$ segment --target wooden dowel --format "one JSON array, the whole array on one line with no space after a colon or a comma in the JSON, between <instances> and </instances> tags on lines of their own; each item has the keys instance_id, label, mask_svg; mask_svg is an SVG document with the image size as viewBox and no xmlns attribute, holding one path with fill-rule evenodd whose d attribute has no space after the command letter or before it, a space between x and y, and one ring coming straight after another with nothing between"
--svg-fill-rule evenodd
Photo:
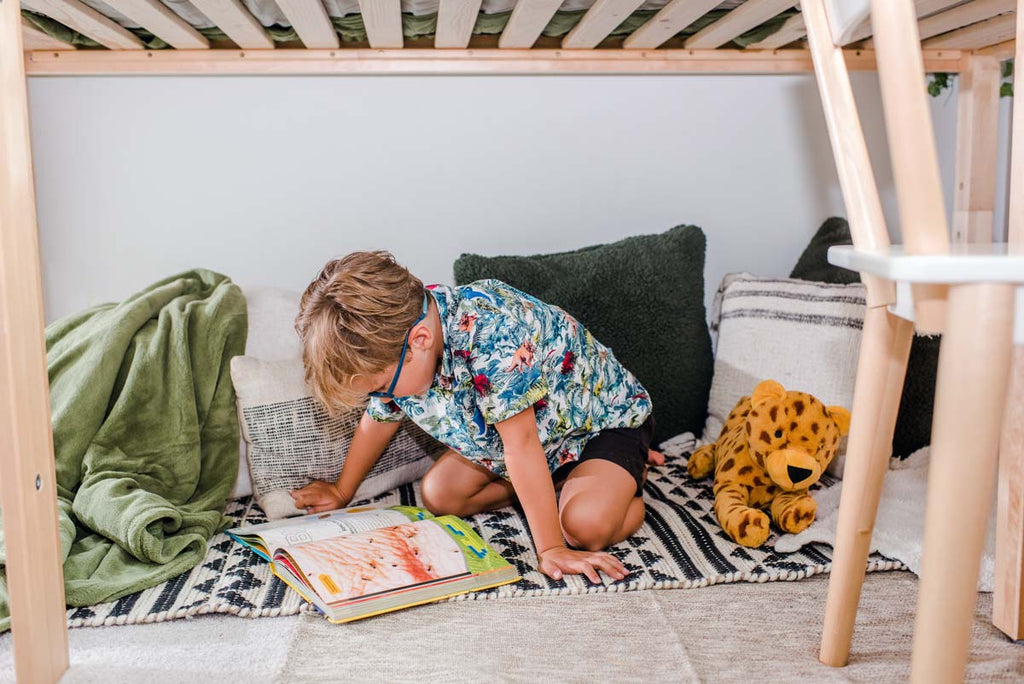
<instances>
[{"instance_id":1,"label":"wooden dowel","mask_svg":"<svg viewBox=\"0 0 1024 684\"><path fill-rule=\"evenodd\" d=\"M38 234L36 220L26 83L23 59L19 2L0 2L0 332L0 485L6 553L6 568L13 635L15 669L19 682L45 684L57 681L68 666L68 652L61 550L58 534L56 488L47 376Z\"/></svg>"}]
</instances>

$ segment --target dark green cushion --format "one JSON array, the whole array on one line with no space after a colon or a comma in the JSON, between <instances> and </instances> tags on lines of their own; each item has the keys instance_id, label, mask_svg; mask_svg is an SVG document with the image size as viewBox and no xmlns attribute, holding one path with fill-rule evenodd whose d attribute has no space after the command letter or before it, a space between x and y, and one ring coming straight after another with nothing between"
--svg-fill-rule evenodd
<instances>
[{"instance_id":1,"label":"dark green cushion","mask_svg":"<svg viewBox=\"0 0 1024 684\"><path fill-rule=\"evenodd\" d=\"M893 441L893 456L904 458L918 449L930 444L935 382L939 352L940 336L914 335ZM790 277L804 280L835 283L852 283L861 281L858 273L832 265L827 262L827 248L833 245L852 245L852 238L847 220L833 216L826 220L816 233L798 261Z\"/></svg>"},{"instance_id":2,"label":"dark green cushion","mask_svg":"<svg viewBox=\"0 0 1024 684\"><path fill-rule=\"evenodd\" d=\"M845 219L838 217L831 217L826 220L815 234L801 255L790 276L802 280L835 284L848 284L860 282L859 273L829 264L827 260L827 249L834 245L851 245L852 241L849 225Z\"/></svg>"},{"instance_id":3,"label":"dark green cushion","mask_svg":"<svg viewBox=\"0 0 1024 684\"><path fill-rule=\"evenodd\" d=\"M632 237L610 244L589 247L570 252L543 255L486 257L464 253L454 264L455 281L459 285L486 278L496 278L552 304L559 305L580 320L650 392L656 423L655 443L687 430L700 434L705 420L713 368L713 360L704 306L704 278L705 236L697 226L679 226L661 234Z\"/></svg>"}]
</instances>

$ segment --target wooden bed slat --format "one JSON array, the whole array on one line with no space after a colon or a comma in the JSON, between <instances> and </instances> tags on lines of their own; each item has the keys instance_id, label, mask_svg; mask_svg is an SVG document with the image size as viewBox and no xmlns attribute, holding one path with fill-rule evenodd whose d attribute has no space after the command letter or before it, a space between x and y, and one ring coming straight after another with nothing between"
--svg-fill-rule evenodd
<instances>
[{"instance_id":1,"label":"wooden bed slat","mask_svg":"<svg viewBox=\"0 0 1024 684\"><path fill-rule=\"evenodd\" d=\"M146 47L139 38L112 20L77 0L32 0L21 3L27 8L49 17L113 50L142 50Z\"/></svg>"},{"instance_id":2,"label":"wooden bed slat","mask_svg":"<svg viewBox=\"0 0 1024 684\"><path fill-rule=\"evenodd\" d=\"M918 25L921 39L924 40L1003 14L1013 11L1016 5L1016 0L973 0L973 1L933 15L920 20ZM866 49L873 49L873 40L868 40L862 46Z\"/></svg>"},{"instance_id":3,"label":"wooden bed slat","mask_svg":"<svg viewBox=\"0 0 1024 684\"><path fill-rule=\"evenodd\" d=\"M12 623L15 673L19 682L42 684L57 682L69 664L61 546L59 539L54 457L48 392L40 259L22 36L22 19L17 1L0 2L0 216L0 497L3 501L3 530L6 546L6 567Z\"/></svg>"},{"instance_id":4,"label":"wooden bed slat","mask_svg":"<svg viewBox=\"0 0 1024 684\"><path fill-rule=\"evenodd\" d=\"M519 0L513 10L508 22L499 39L498 47L502 49L525 48L531 48L562 3L562 0Z\"/></svg>"},{"instance_id":5,"label":"wooden bed slat","mask_svg":"<svg viewBox=\"0 0 1024 684\"><path fill-rule=\"evenodd\" d=\"M717 48L785 11L798 5L798 0L748 0L720 19L686 40L684 47L688 49L708 49Z\"/></svg>"},{"instance_id":6,"label":"wooden bed slat","mask_svg":"<svg viewBox=\"0 0 1024 684\"><path fill-rule=\"evenodd\" d=\"M338 48L340 44L338 36L321 0L276 0L277 4L289 21L306 48Z\"/></svg>"},{"instance_id":7,"label":"wooden bed slat","mask_svg":"<svg viewBox=\"0 0 1024 684\"><path fill-rule=\"evenodd\" d=\"M481 5L483 0L440 0L437 18L437 26L434 43L436 48L464 48L468 47Z\"/></svg>"},{"instance_id":8,"label":"wooden bed slat","mask_svg":"<svg viewBox=\"0 0 1024 684\"><path fill-rule=\"evenodd\" d=\"M672 0L642 26L627 37L624 43L624 48L631 49L649 49L657 47L669 39L720 4L719 0Z\"/></svg>"},{"instance_id":9,"label":"wooden bed slat","mask_svg":"<svg viewBox=\"0 0 1024 684\"><path fill-rule=\"evenodd\" d=\"M931 15L919 21L919 32L923 40L1003 14L1014 11L1016 7L1016 0L975 0L946 11Z\"/></svg>"},{"instance_id":10,"label":"wooden bed slat","mask_svg":"<svg viewBox=\"0 0 1024 684\"><path fill-rule=\"evenodd\" d=\"M924 47L931 48L977 49L1009 40L1015 36L1016 14L1004 14L930 39L923 42Z\"/></svg>"},{"instance_id":11,"label":"wooden bed slat","mask_svg":"<svg viewBox=\"0 0 1024 684\"><path fill-rule=\"evenodd\" d=\"M364 25L366 29L368 41L372 48L401 48L403 44L403 37L400 0L359 0L360 7Z\"/></svg>"},{"instance_id":12,"label":"wooden bed slat","mask_svg":"<svg viewBox=\"0 0 1024 684\"><path fill-rule=\"evenodd\" d=\"M192 4L229 37L239 47L247 49L273 49L275 45L273 40L262 25L239 0L191 0Z\"/></svg>"},{"instance_id":13,"label":"wooden bed slat","mask_svg":"<svg viewBox=\"0 0 1024 684\"><path fill-rule=\"evenodd\" d=\"M643 4L644 0L598 0L591 7L580 21L566 36L562 43L562 48L594 48L633 12Z\"/></svg>"},{"instance_id":14,"label":"wooden bed slat","mask_svg":"<svg viewBox=\"0 0 1024 684\"><path fill-rule=\"evenodd\" d=\"M75 50L75 46L55 38L43 32L22 16L21 22L22 30L23 47L26 51L37 50Z\"/></svg>"},{"instance_id":15,"label":"wooden bed slat","mask_svg":"<svg viewBox=\"0 0 1024 684\"><path fill-rule=\"evenodd\" d=\"M807 32L803 13L792 16L788 19L777 32L756 43L750 44L745 48L749 50L776 49L781 48L806 36Z\"/></svg>"},{"instance_id":16,"label":"wooden bed slat","mask_svg":"<svg viewBox=\"0 0 1024 684\"><path fill-rule=\"evenodd\" d=\"M1016 47L1015 39L1007 41L975 50L972 54L986 56L991 56L1001 61L1006 61L1015 57Z\"/></svg>"},{"instance_id":17,"label":"wooden bed slat","mask_svg":"<svg viewBox=\"0 0 1024 684\"><path fill-rule=\"evenodd\" d=\"M209 49L209 41L189 24L158 0L104 0L106 4L177 49Z\"/></svg>"}]
</instances>

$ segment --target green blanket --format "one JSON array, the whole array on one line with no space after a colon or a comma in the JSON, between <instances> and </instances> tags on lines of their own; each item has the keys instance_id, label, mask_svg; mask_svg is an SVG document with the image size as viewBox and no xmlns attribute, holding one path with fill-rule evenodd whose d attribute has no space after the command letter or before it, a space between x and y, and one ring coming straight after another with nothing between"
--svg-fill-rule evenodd
<instances>
[{"instance_id":1,"label":"green blanket","mask_svg":"<svg viewBox=\"0 0 1024 684\"><path fill-rule=\"evenodd\" d=\"M104 602L152 586L192 568L204 558L208 539L226 522L221 513L237 474L239 434L229 367L231 357L244 353L247 324L245 300L239 288L223 275L195 269L159 282L121 303L102 305L53 323L45 330L55 451L60 533L67 604L77 606ZM4 572L0 572L0 632L10 627ZM7 557L0 531L0 564Z\"/></svg>"}]
</instances>

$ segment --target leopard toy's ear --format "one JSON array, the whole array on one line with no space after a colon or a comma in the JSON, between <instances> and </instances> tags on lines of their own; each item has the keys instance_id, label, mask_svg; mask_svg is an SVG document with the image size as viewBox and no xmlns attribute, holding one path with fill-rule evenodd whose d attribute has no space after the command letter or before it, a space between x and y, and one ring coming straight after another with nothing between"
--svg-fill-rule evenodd
<instances>
[{"instance_id":1,"label":"leopard toy's ear","mask_svg":"<svg viewBox=\"0 0 1024 684\"><path fill-rule=\"evenodd\" d=\"M841 436L846 436L849 432L851 418L851 414L846 408L839 406L828 406L826 409L826 414L831 417L838 426Z\"/></svg>"},{"instance_id":2,"label":"leopard toy's ear","mask_svg":"<svg viewBox=\"0 0 1024 684\"><path fill-rule=\"evenodd\" d=\"M758 384L754 390L751 397L752 405L758 406L767 402L782 402L787 398L787 393L784 387L779 383L773 380L765 380Z\"/></svg>"}]
</instances>

